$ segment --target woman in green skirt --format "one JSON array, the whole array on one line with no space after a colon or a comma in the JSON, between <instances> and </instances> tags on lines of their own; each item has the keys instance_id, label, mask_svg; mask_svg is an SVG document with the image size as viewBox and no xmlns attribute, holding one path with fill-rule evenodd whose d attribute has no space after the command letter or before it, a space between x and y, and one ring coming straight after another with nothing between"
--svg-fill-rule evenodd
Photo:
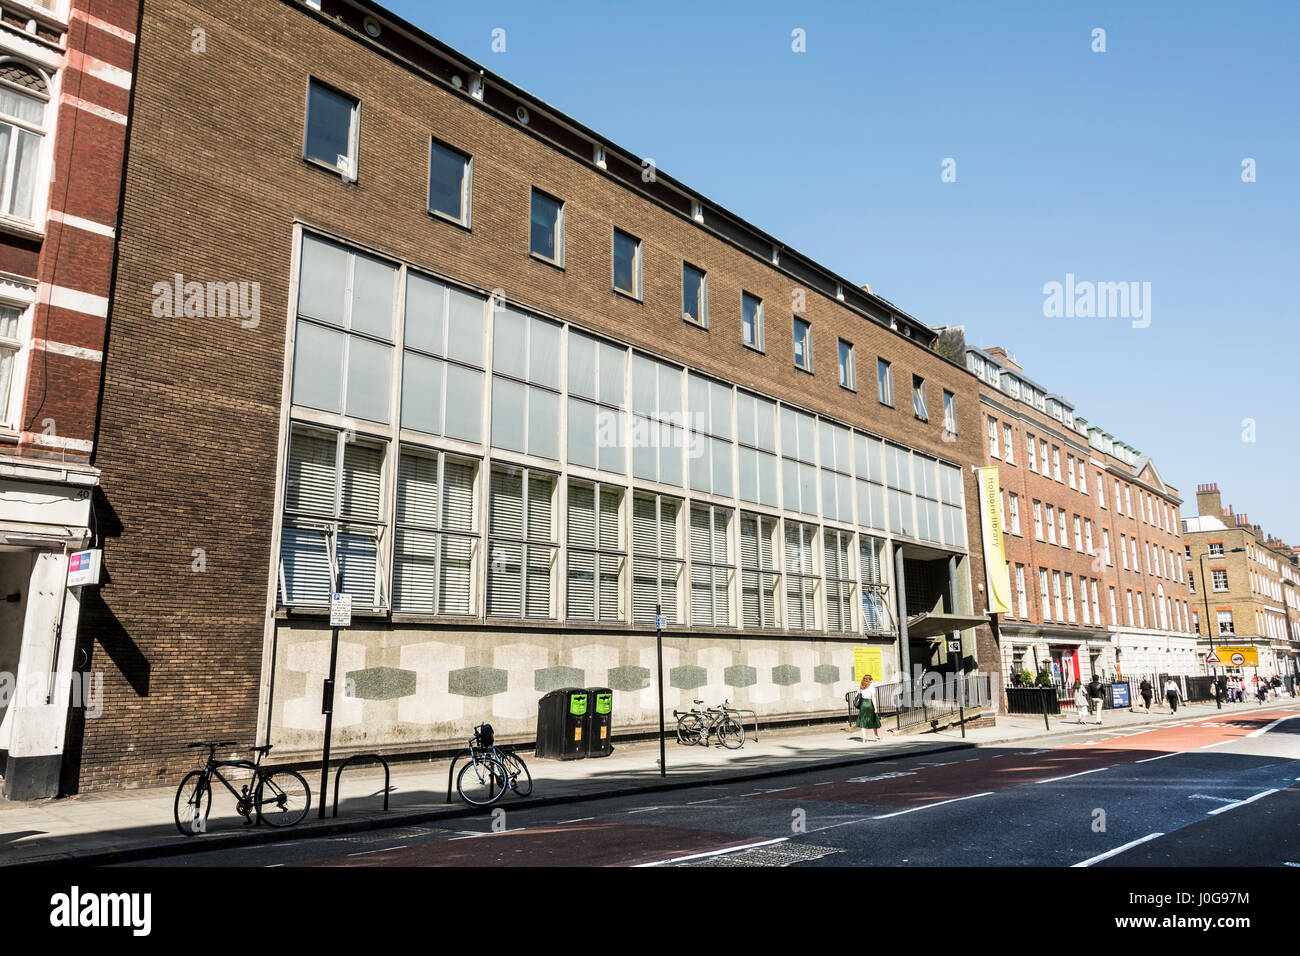
<instances>
[{"instance_id":1,"label":"woman in green skirt","mask_svg":"<svg viewBox=\"0 0 1300 956\"><path fill-rule=\"evenodd\" d=\"M866 674L861 680L859 690L861 697L856 726L861 729L861 742L867 742L866 731L870 729L875 733L874 741L881 741L880 732L881 722L876 710L871 692L872 684L872 678L870 674Z\"/></svg>"}]
</instances>

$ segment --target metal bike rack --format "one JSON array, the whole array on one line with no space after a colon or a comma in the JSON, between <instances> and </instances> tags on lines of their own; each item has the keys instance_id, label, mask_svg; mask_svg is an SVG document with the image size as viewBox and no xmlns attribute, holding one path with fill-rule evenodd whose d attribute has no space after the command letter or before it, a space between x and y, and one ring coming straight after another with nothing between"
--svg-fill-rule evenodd
<instances>
[{"instance_id":1,"label":"metal bike rack","mask_svg":"<svg viewBox=\"0 0 1300 956\"><path fill-rule=\"evenodd\" d=\"M373 758L379 761L383 766L385 774L385 781L383 791L383 808L386 812L389 808L389 794L391 790L390 781L390 766L384 757L377 753L364 753L354 755L348 758L341 764L336 772L334 790L334 804L333 817L338 817L339 790L343 771L349 764L358 759Z\"/></svg>"},{"instance_id":2,"label":"metal bike rack","mask_svg":"<svg viewBox=\"0 0 1300 956\"><path fill-rule=\"evenodd\" d=\"M744 709L728 708L732 713L739 716L747 716L753 718L753 738L756 742L759 738L758 729L759 729L757 712L754 710Z\"/></svg>"}]
</instances>

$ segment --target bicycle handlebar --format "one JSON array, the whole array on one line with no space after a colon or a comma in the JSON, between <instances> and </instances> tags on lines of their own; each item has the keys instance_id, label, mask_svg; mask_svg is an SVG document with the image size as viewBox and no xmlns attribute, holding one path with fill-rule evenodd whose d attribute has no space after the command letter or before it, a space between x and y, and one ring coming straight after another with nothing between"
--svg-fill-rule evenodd
<instances>
[{"instance_id":1,"label":"bicycle handlebar","mask_svg":"<svg viewBox=\"0 0 1300 956\"><path fill-rule=\"evenodd\" d=\"M235 745L237 741L222 741L218 742L202 741L190 743L184 746L188 749L203 747L209 747L214 748L230 745Z\"/></svg>"}]
</instances>

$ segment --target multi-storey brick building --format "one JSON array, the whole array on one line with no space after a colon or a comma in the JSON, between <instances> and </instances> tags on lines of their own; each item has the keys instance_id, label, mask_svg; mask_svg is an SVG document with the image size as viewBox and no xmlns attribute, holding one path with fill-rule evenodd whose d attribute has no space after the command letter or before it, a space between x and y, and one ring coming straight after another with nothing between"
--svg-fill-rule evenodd
<instances>
[{"instance_id":1,"label":"multi-storey brick building","mask_svg":"<svg viewBox=\"0 0 1300 956\"><path fill-rule=\"evenodd\" d=\"M22 798L52 795L57 789L69 709L87 701L86 689L71 676L84 668L73 654L83 591L80 552L92 543L92 500L99 476L91 461L111 284L138 4L137 0L0 0L0 767L6 797Z\"/></svg>"},{"instance_id":2,"label":"multi-storey brick building","mask_svg":"<svg viewBox=\"0 0 1300 956\"><path fill-rule=\"evenodd\" d=\"M1186 556L1193 579L1194 618L1202 659L1213 650L1227 672L1253 677L1292 676L1297 673L1297 656L1300 652L1300 598L1295 591L1300 578L1292 561L1294 550L1249 521L1248 515L1223 507L1221 494L1216 482L1197 486L1197 515L1183 520ZM1252 648L1258 663L1254 666L1234 663L1230 655L1219 650L1222 646Z\"/></svg>"},{"instance_id":3,"label":"multi-storey brick building","mask_svg":"<svg viewBox=\"0 0 1300 956\"><path fill-rule=\"evenodd\" d=\"M1004 349L966 349L968 367L980 381L980 411L986 461L998 468L1002 493L1003 526L1012 608L1000 621L1000 648L1004 669L1010 673L1050 666L1062 692L1076 679L1198 673L1178 517L1178 491L1164 482L1151 460L1079 416L1071 403L1029 378Z\"/></svg>"},{"instance_id":4,"label":"multi-storey brick building","mask_svg":"<svg viewBox=\"0 0 1300 956\"><path fill-rule=\"evenodd\" d=\"M321 690L331 650L327 611L335 575L353 599L354 623L340 636L335 745L427 751L455 745L485 718L508 738L530 740L539 695L572 684L613 688L616 728L647 728L656 722L654 619L664 616L667 705L729 697L769 717L842 713L858 647L882 656L886 677L944 660L936 639L962 633L964 667L992 653L984 606L972 467L981 458L975 378L934 350L935 332L894 305L825 268L417 29L367 3L156 2L144 8L99 438L107 582L88 603L81 646L105 676L103 716L76 723L66 789L167 780L191 757L182 746L195 738L264 738L292 756L320 753Z\"/></svg>"}]
</instances>

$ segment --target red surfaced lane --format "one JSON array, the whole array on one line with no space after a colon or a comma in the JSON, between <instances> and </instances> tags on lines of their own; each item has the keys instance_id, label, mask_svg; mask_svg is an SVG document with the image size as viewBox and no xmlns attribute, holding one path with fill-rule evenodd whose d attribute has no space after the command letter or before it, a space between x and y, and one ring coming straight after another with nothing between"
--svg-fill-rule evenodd
<instances>
[{"instance_id":1,"label":"red surfaced lane","mask_svg":"<svg viewBox=\"0 0 1300 956\"><path fill-rule=\"evenodd\" d=\"M904 808L1042 781L1172 753L1198 749L1209 744L1241 738L1287 714L1300 713L1295 707L1163 728L1087 743L1073 744L1030 755L1009 755L963 761L914 771L866 772L859 779L782 791L764 797Z\"/></svg>"}]
</instances>

